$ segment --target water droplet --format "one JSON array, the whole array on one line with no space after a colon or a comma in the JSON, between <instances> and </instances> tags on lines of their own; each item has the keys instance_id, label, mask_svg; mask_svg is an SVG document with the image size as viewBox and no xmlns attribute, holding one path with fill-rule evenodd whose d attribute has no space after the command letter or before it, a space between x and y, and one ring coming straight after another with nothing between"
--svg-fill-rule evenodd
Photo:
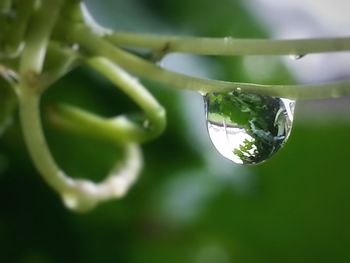
<instances>
[{"instance_id":1,"label":"water droplet","mask_svg":"<svg viewBox=\"0 0 350 263\"><path fill-rule=\"evenodd\" d=\"M264 161L272 157L283 145L289 136L292 126L295 101L253 94L248 94L234 91L226 93L209 93L204 98L208 132L213 144L220 154L236 163L243 164L256 164Z\"/></svg>"},{"instance_id":2,"label":"water droplet","mask_svg":"<svg viewBox=\"0 0 350 263\"><path fill-rule=\"evenodd\" d=\"M301 59L307 55L305 54L294 54L290 55L290 58L293 60L297 60Z\"/></svg>"}]
</instances>

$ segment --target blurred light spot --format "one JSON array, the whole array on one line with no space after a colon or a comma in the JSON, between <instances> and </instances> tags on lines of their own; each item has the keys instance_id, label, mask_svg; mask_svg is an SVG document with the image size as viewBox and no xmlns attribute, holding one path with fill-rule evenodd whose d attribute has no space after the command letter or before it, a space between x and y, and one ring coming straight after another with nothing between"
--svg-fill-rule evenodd
<instances>
[{"instance_id":1,"label":"blurred light spot","mask_svg":"<svg viewBox=\"0 0 350 263\"><path fill-rule=\"evenodd\" d=\"M231 263L232 261L229 254L227 252L223 247L215 244L214 245L212 244L213 245L208 245L201 248L196 256L196 258L195 262L198 263Z\"/></svg>"},{"instance_id":2,"label":"blurred light spot","mask_svg":"<svg viewBox=\"0 0 350 263\"><path fill-rule=\"evenodd\" d=\"M86 4L89 11L96 20L98 22L102 25L106 27L112 28L114 30L126 31L147 32L168 32L170 27L153 12L153 10L149 9L146 3L142 0L136 1L105 1L87 0L83 2Z\"/></svg>"},{"instance_id":3,"label":"blurred light spot","mask_svg":"<svg viewBox=\"0 0 350 263\"><path fill-rule=\"evenodd\" d=\"M197 218L206 206L208 202L218 190L218 186L212 183L211 179L201 174L190 173L185 175L172 177L174 178L166 183L168 184L163 186L160 195L160 206L161 212L166 216L179 223L186 223Z\"/></svg>"}]
</instances>

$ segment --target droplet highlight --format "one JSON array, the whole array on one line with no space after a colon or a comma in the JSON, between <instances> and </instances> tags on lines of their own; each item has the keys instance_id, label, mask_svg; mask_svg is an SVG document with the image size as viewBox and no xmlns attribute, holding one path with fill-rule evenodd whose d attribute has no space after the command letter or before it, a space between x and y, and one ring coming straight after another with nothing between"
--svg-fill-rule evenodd
<instances>
[{"instance_id":1,"label":"droplet highlight","mask_svg":"<svg viewBox=\"0 0 350 263\"><path fill-rule=\"evenodd\" d=\"M290 134L292 127L295 101L285 99L233 91L226 93L210 93L204 96L207 125L209 135L214 146L220 154L234 162L240 164L258 164L270 158L284 145Z\"/></svg>"}]
</instances>

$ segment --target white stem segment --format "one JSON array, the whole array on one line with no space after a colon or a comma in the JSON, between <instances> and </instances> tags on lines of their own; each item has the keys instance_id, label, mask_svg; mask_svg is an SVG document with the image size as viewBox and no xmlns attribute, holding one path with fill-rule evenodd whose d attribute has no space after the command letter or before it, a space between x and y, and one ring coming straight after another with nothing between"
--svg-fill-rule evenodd
<instances>
[{"instance_id":1,"label":"white stem segment","mask_svg":"<svg viewBox=\"0 0 350 263\"><path fill-rule=\"evenodd\" d=\"M105 180L99 183L95 183L85 179L80 179L74 180L71 188L67 191L62 192L61 195L65 205L70 209L82 212L88 211L94 208L99 202L122 198L136 181L143 165L142 157L140 149L136 144L127 144L125 147L125 159L115 165L115 166Z\"/></svg>"}]
</instances>

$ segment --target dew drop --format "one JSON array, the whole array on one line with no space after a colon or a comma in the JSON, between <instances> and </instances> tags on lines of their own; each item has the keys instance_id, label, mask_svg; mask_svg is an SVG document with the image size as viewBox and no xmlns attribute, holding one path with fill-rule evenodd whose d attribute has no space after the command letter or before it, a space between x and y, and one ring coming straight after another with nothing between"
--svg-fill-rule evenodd
<instances>
[{"instance_id":1,"label":"dew drop","mask_svg":"<svg viewBox=\"0 0 350 263\"><path fill-rule=\"evenodd\" d=\"M263 162L271 157L283 146L290 134L292 126L295 102L287 99L244 93L234 91L226 93L210 93L204 96L207 125L209 135L214 146L220 154L234 162L240 164L255 164Z\"/></svg>"},{"instance_id":2,"label":"dew drop","mask_svg":"<svg viewBox=\"0 0 350 263\"><path fill-rule=\"evenodd\" d=\"M301 59L307 55L305 54L293 54L289 56L292 60L297 60Z\"/></svg>"}]
</instances>

